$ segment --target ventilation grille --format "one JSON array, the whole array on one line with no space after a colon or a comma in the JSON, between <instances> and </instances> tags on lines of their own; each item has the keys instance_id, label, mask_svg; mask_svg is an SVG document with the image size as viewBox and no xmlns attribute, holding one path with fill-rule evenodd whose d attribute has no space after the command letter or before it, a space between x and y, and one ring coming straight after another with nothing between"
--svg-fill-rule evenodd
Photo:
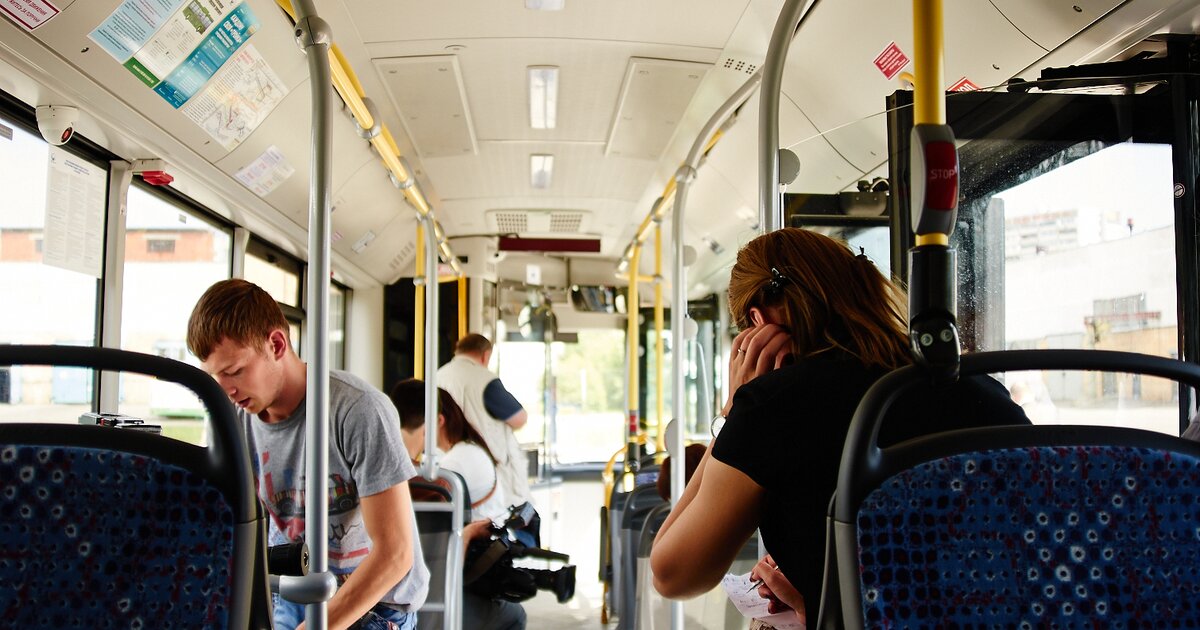
<instances>
[{"instance_id":1,"label":"ventilation grille","mask_svg":"<svg viewBox=\"0 0 1200 630\"><path fill-rule=\"evenodd\" d=\"M415 253L415 243L410 242L405 244L391 260L388 265L393 272L398 272L405 261Z\"/></svg>"},{"instance_id":2,"label":"ventilation grille","mask_svg":"<svg viewBox=\"0 0 1200 630\"><path fill-rule=\"evenodd\" d=\"M503 233L524 233L529 231L529 217L527 212L523 211L516 211L514 212L497 212L493 213L496 223L496 231Z\"/></svg>"},{"instance_id":3,"label":"ventilation grille","mask_svg":"<svg viewBox=\"0 0 1200 630\"><path fill-rule=\"evenodd\" d=\"M486 215L490 229L499 234L577 234L588 233L590 226L591 212L576 210L507 209L487 211Z\"/></svg>"},{"instance_id":4,"label":"ventilation grille","mask_svg":"<svg viewBox=\"0 0 1200 630\"><path fill-rule=\"evenodd\" d=\"M550 233L578 233L582 224L583 218L582 213L576 212L552 212L550 218Z\"/></svg>"},{"instance_id":5,"label":"ventilation grille","mask_svg":"<svg viewBox=\"0 0 1200 630\"><path fill-rule=\"evenodd\" d=\"M728 57L724 59L721 65L723 68L737 72L741 72L750 75L754 74L758 69L758 65L744 60Z\"/></svg>"}]
</instances>

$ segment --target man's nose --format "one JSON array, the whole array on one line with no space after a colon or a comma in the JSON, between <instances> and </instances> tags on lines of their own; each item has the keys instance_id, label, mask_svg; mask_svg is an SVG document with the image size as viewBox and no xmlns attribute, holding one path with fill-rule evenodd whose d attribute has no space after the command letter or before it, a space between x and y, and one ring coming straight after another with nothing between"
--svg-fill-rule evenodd
<instances>
[{"instance_id":1,"label":"man's nose","mask_svg":"<svg viewBox=\"0 0 1200 630\"><path fill-rule=\"evenodd\" d=\"M218 384L227 395L232 398L236 392L236 387L230 378L218 376L216 379Z\"/></svg>"}]
</instances>

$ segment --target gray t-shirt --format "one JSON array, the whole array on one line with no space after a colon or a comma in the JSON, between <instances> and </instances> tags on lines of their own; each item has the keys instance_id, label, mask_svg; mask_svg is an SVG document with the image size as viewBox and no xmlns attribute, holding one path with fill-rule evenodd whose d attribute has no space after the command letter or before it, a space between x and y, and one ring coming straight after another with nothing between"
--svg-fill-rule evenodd
<instances>
[{"instance_id":1,"label":"gray t-shirt","mask_svg":"<svg viewBox=\"0 0 1200 630\"><path fill-rule=\"evenodd\" d=\"M358 377L342 371L330 371L330 412L328 506L329 530L328 549L329 567L341 584L365 558L372 548L359 507L359 497L377 494L417 475L403 445L396 409L386 396ZM288 418L280 423L268 423L240 409L255 471L259 498L265 503L270 514L270 545L302 540L304 536L304 459L306 400ZM428 591L429 572L424 562L414 515L410 515L414 550L412 569L380 602L404 611L416 610L423 604Z\"/></svg>"}]
</instances>

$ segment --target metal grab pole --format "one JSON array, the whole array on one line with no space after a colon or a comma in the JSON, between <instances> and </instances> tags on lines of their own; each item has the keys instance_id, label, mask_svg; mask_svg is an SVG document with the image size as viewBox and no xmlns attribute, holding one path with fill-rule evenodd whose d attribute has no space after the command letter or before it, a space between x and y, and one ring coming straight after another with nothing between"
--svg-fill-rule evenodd
<instances>
[{"instance_id":1,"label":"metal grab pole","mask_svg":"<svg viewBox=\"0 0 1200 630\"><path fill-rule=\"evenodd\" d=\"M675 190L672 223L672 272L671 327L673 360L671 368L672 386L672 415L676 424L673 443L669 449L673 454L670 468L672 505L677 505L685 487L684 428L684 371L683 367L684 329L686 314L686 275L683 245L683 231L688 186L694 178L709 137L719 129L738 107L742 106L759 85L762 77L760 70L749 79L714 112L694 142L684 163L675 174ZM671 601L671 630L682 630L684 626L683 602Z\"/></svg>"},{"instance_id":2,"label":"metal grab pole","mask_svg":"<svg viewBox=\"0 0 1200 630\"><path fill-rule=\"evenodd\" d=\"M425 274L423 279L425 291L425 331L424 348L425 362L424 369L426 442L424 455L422 459L422 476L431 481L437 479L436 449L438 430L438 392L436 382L436 374L438 366L438 309L439 305L438 276L438 245L432 216L427 214L421 218L425 225L423 231L427 240L425 250Z\"/></svg>"},{"instance_id":3,"label":"metal grab pole","mask_svg":"<svg viewBox=\"0 0 1200 630\"><path fill-rule=\"evenodd\" d=\"M638 357L640 328L639 323L639 289L641 244L634 246L630 265L626 304L627 308L627 378L626 389L628 397L627 412L627 453L625 461L625 471L637 470L639 457L638 440L640 429L640 387L638 365Z\"/></svg>"},{"instance_id":4,"label":"metal grab pole","mask_svg":"<svg viewBox=\"0 0 1200 630\"><path fill-rule=\"evenodd\" d=\"M776 23L762 70L762 89L760 95L759 174L760 228L765 233L784 227L779 188L779 100L785 63L790 44L807 6L815 5L816 0L787 0Z\"/></svg>"},{"instance_id":5,"label":"metal grab pole","mask_svg":"<svg viewBox=\"0 0 1200 630\"><path fill-rule=\"evenodd\" d=\"M312 109L309 221L309 265L307 283L308 299L306 313L310 333L308 337L306 415L305 541L310 549L310 581L321 581L328 587L324 597L309 599L305 609L306 627L312 630L327 630L327 602L336 589L336 583L328 568L328 495L327 490L328 474L329 408L328 316L330 268L330 234L332 159L330 116L332 110L331 75L328 58L332 37L329 25L318 17L312 0L300 0L295 3L296 17L295 37L306 54L309 69Z\"/></svg>"}]
</instances>

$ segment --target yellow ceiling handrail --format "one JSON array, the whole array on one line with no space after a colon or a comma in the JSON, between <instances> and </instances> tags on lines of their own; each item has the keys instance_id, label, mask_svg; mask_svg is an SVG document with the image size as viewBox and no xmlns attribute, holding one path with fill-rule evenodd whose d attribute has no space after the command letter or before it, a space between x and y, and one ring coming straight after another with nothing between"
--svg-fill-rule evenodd
<instances>
[{"instance_id":1,"label":"yellow ceiling handrail","mask_svg":"<svg viewBox=\"0 0 1200 630\"><path fill-rule=\"evenodd\" d=\"M417 184L414 176L405 165L398 146L386 125L381 121L377 121L367 104L365 94L360 81L338 46L332 43L329 54L333 85L361 129L374 129L378 123L379 132L368 139L392 175L408 201L420 216L426 216L434 212ZM452 254L448 244L443 238L440 242L439 251L458 276L464 275L457 257ZM296 15L290 0L276 0L277 4L295 21ZM435 227L441 228L435 218Z\"/></svg>"}]
</instances>

